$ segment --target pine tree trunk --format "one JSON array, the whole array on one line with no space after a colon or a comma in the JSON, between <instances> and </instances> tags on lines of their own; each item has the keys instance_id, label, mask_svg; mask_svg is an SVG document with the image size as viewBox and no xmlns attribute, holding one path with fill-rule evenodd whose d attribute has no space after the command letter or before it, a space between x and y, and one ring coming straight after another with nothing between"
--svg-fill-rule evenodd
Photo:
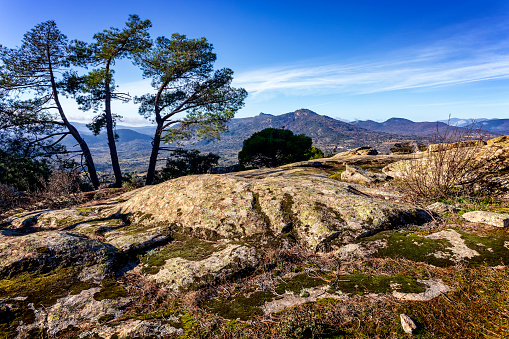
<instances>
[{"instance_id":1,"label":"pine tree trunk","mask_svg":"<svg viewBox=\"0 0 509 339\"><path fill-rule=\"evenodd\" d=\"M152 150L148 167L146 181L146 185L152 185L154 180L155 174L156 165L158 156L159 148L161 140L162 128L162 123L158 125L153 139L152 146Z\"/></svg>"},{"instance_id":2,"label":"pine tree trunk","mask_svg":"<svg viewBox=\"0 0 509 339\"><path fill-rule=\"evenodd\" d=\"M108 141L108 145L110 150L110 154L112 165L113 170L115 178L115 187L122 187L122 175L119 163L118 158L116 147L115 137L113 129L113 120L111 110L111 95L110 90L109 71L109 67L106 68L105 91L105 111L106 125Z\"/></svg>"},{"instance_id":3,"label":"pine tree trunk","mask_svg":"<svg viewBox=\"0 0 509 339\"><path fill-rule=\"evenodd\" d=\"M95 167L91 153L88 146L77 130L68 120L64 112L59 99L55 81L50 56L48 49L48 63L50 75L50 79L52 88L53 97L61 118L67 128L71 134L78 143L85 157L87 165L88 172L94 189L98 189L100 184Z\"/></svg>"},{"instance_id":4,"label":"pine tree trunk","mask_svg":"<svg viewBox=\"0 0 509 339\"><path fill-rule=\"evenodd\" d=\"M88 146L79 133L75 127L71 125L67 120L66 125L71 134L78 143L79 144L85 158L86 163L88 171L93 187L97 190L100 184L91 153Z\"/></svg>"}]
</instances>

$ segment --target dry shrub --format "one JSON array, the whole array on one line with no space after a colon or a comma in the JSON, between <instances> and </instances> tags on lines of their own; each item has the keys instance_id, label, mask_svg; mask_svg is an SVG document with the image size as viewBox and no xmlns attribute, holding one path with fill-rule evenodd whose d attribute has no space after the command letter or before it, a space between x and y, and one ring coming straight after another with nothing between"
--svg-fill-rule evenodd
<instances>
[{"instance_id":1,"label":"dry shrub","mask_svg":"<svg viewBox=\"0 0 509 339\"><path fill-rule=\"evenodd\" d=\"M437 131L426 151L415 154L414 158L405 162L401 182L407 193L418 200L423 200L427 201L445 198L456 192L462 195L468 195L473 193L473 187L486 175L497 170L498 163L494 159L495 148L485 147L485 134L482 130L474 128L473 124L466 128L449 127L441 133Z\"/></svg>"},{"instance_id":2,"label":"dry shrub","mask_svg":"<svg viewBox=\"0 0 509 339\"><path fill-rule=\"evenodd\" d=\"M79 202L80 184L81 180L80 173L74 170L68 171L58 170L54 170L47 182L43 183L43 188L33 194L41 203L58 206L62 206L75 204Z\"/></svg>"},{"instance_id":3,"label":"dry shrub","mask_svg":"<svg viewBox=\"0 0 509 339\"><path fill-rule=\"evenodd\" d=\"M13 187L8 185L0 184L0 215L11 209L18 207L23 199L22 198L23 192L19 192Z\"/></svg>"},{"instance_id":4,"label":"dry shrub","mask_svg":"<svg viewBox=\"0 0 509 339\"><path fill-rule=\"evenodd\" d=\"M26 210L53 207L62 207L72 205L80 202L80 187L81 179L79 171L70 171L54 170L47 182L41 178L40 182L42 187L35 191L20 191L8 185L0 184L0 214L5 216L15 209L19 208L28 209Z\"/></svg>"},{"instance_id":5,"label":"dry shrub","mask_svg":"<svg viewBox=\"0 0 509 339\"><path fill-rule=\"evenodd\" d=\"M20 209L27 209L33 206L35 199L28 193L23 191L19 191L15 188L11 186L3 184L0 184L0 222L5 218L19 212Z\"/></svg>"}]
</instances>

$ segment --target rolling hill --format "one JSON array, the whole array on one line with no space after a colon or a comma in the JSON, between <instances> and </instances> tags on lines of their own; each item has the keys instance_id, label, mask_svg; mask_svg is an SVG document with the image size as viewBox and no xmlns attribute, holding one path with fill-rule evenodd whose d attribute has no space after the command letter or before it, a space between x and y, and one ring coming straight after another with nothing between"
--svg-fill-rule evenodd
<instances>
[{"instance_id":1,"label":"rolling hill","mask_svg":"<svg viewBox=\"0 0 509 339\"><path fill-rule=\"evenodd\" d=\"M380 123L370 120L350 122L354 125L373 131L398 134L401 135L415 136L422 137L433 137L438 133L442 136L447 130L450 132L458 128L470 127L466 123L461 126L453 124L455 120L451 120L451 126L442 121L434 122L414 122L410 120L402 118L392 118ZM504 119L507 120L507 124L501 123L489 123L491 120L482 121L476 124L474 128L482 127L482 130L488 134L488 137L495 137L501 134L506 134L504 131L506 127L509 134L509 119ZM457 120L462 122L465 120Z\"/></svg>"}]
</instances>

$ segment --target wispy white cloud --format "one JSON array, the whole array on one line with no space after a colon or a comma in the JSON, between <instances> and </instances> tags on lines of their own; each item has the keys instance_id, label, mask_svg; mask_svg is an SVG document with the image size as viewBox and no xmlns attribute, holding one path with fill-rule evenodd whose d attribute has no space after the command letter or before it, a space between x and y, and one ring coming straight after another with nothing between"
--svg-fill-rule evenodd
<instances>
[{"instance_id":1,"label":"wispy white cloud","mask_svg":"<svg viewBox=\"0 0 509 339\"><path fill-rule=\"evenodd\" d=\"M428 44L393 51L378 58L346 64L336 63L324 65L305 66L299 65L284 65L237 74L235 78L235 85L246 88L254 97L272 92L281 93L288 95L323 94L339 93L362 94L424 88L431 88L491 80L509 78L509 38L494 39L494 35L500 38L502 30L509 34L509 27L500 25L489 29L464 31L458 32L443 39Z\"/></svg>"}]
</instances>

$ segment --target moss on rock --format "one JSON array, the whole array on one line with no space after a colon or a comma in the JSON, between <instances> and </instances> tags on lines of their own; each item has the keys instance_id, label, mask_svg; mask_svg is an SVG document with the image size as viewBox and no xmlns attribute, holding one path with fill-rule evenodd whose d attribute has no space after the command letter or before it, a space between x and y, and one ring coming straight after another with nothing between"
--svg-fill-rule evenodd
<instances>
[{"instance_id":1,"label":"moss on rock","mask_svg":"<svg viewBox=\"0 0 509 339\"><path fill-rule=\"evenodd\" d=\"M217 314L226 319L238 319L246 321L257 315L262 315L263 313L262 309L260 308L265 302L273 300L276 295L269 291L256 291L247 296L241 295L231 298L218 298L209 300L204 304L204 308L213 313Z\"/></svg>"},{"instance_id":2,"label":"moss on rock","mask_svg":"<svg viewBox=\"0 0 509 339\"><path fill-rule=\"evenodd\" d=\"M83 290L91 288L96 284L79 281L77 277L79 273L78 269L73 267L60 268L44 274L29 273L29 272L22 273L10 279L6 279L0 280L0 298L26 297L26 301L34 304L35 307L42 306L50 306L56 303L58 299L66 296L70 293L77 294Z\"/></svg>"},{"instance_id":3,"label":"moss on rock","mask_svg":"<svg viewBox=\"0 0 509 339\"><path fill-rule=\"evenodd\" d=\"M470 266L489 265L489 266L506 265L509 263L509 235L503 231L492 232L481 235L473 234L475 233L460 232L461 236L464 240L466 245L470 248L478 252L480 255L472 258L467 261Z\"/></svg>"},{"instance_id":4,"label":"moss on rock","mask_svg":"<svg viewBox=\"0 0 509 339\"><path fill-rule=\"evenodd\" d=\"M24 324L32 324L35 320L35 314L33 310L29 307L27 302L17 302L19 303L8 305L0 303L0 338L15 338L18 333L17 329L19 325Z\"/></svg>"},{"instance_id":5,"label":"moss on rock","mask_svg":"<svg viewBox=\"0 0 509 339\"><path fill-rule=\"evenodd\" d=\"M128 294L126 290L118 284L116 280L112 277L105 277L101 283L102 287L100 291L94 294L94 300L100 301L106 299L116 299L128 296Z\"/></svg>"},{"instance_id":6,"label":"moss on rock","mask_svg":"<svg viewBox=\"0 0 509 339\"><path fill-rule=\"evenodd\" d=\"M303 273L290 278L285 278L276 286L275 291L279 294L283 294L286 292L291 292L294 294L300 294L304 288L311 288L322 285L326 285L326 281L319 277L310 277L307 273Z\"/></svg>"},{"instance_id":7,"label":"moss on rock","mask_svg":"<svg viewBox=\"0 0 509 339\"><path fill-rule=\"evenodd\" d=\"M395 291L403 293L421 293L425 291L425 285L418 282L415 278L400 274L392 275L394 276L364 274L353 274L349 275L343 275L337 276L329 292L336 292L356 294L377 293L391 293Z\"/></svg>"},{"instance_id":8,"label":"moss on rock","mask_svg":"<svg viewBox=\"0 0 509 339\"><path fill-rule=\"evenodd\" d=\"M451 245L446 239L429 239L418 235L414 235L408 231L385 231L369 237L363 238L360 242L369 243L378 240L384 241L385 245L379 248L373 256L380 258L403 258L418 262L424 262L436 266L443 267L453 265L454 261L449 258L438 257L434 254L440 252L449 253L452 258L452 251L447 248Z\"/></svg>"}]
</instances>

